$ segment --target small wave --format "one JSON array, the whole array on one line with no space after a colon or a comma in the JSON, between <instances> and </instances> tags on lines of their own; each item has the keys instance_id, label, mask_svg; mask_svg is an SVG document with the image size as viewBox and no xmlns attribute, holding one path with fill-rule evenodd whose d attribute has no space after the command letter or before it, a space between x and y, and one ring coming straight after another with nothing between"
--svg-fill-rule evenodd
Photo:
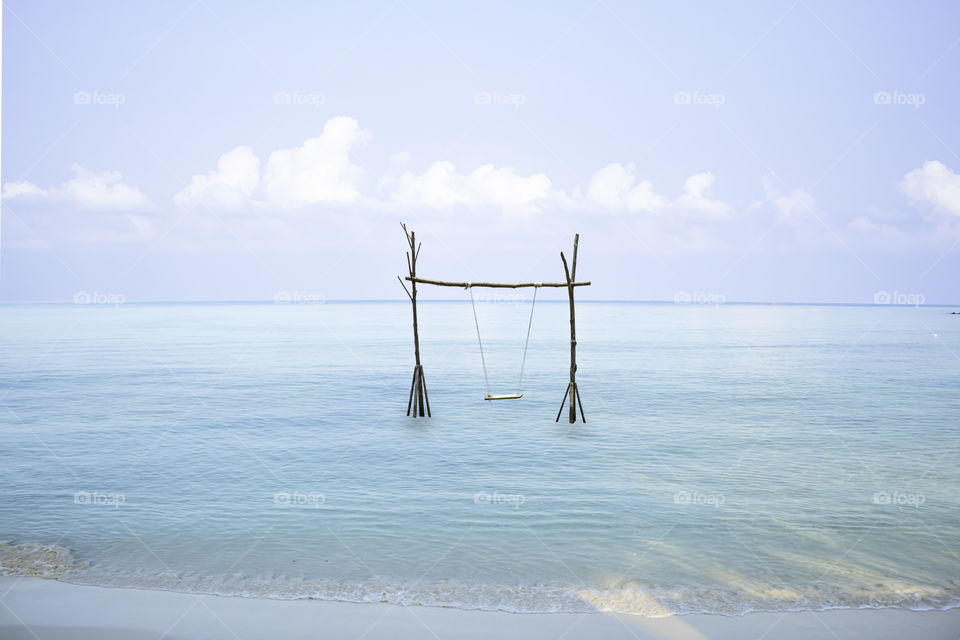
<instances>
[{"instance_id":1,"label":"small wave","mask_svg":"<svg viewBox=\"0 0 960 640\"><path fill-rule=\"evenodd\" d=\"M599 588L547 583L529 584L479 584L449 581L427 583L376 578L359 581L345 581L288 576L212 576L170 571L154 572L110 569L77 562L69 550L59 545L18 544L0 540L0 573L56 579L70 583L106 587L147 589L238 597L285 600L311 600L427 606L518 613L615 613L657 617L701 613L736 616L754 612L817 611L832 609L897 608L920 611L960 608L960 582L944 588L898 583L862 588L795 588L762 584L753 589L670 589L629 582L615 587Z\"/></svg>"},{"instance_id":2,"label":"small wave","mask_svg":"<svg viewBox=\"0 0 960 640\"><path fill-rule=\"evenodd\" d=\"M53 544L49 545L29 543L15 545L10 541L0 541L0 574L4 574L59 579L67 577L87 567L87 565L75 561L70 551L64 547Z\"/></svg>"}]
</instances>

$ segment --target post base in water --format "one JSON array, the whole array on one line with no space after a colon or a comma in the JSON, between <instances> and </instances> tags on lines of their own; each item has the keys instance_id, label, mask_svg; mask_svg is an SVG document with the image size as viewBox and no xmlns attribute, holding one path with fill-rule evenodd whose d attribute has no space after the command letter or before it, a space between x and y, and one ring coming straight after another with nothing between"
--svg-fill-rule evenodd
<instances>
[{"instance_id":1,"label":"post base in water","mask_svg":"<svg viewBox=\"0 0 960 640\"><path fill-rule=\"evenodd\" d=\"M576 407L579 406L580 410L580 417L583 422L586 423L579 392L576 382L570 382L565 393L560 409L557 415L556 422L558 422L568 397L570 399L569 422L572 424L576 422Z\"/></svg>"},{"instance_id":2,"label":"post base in water","mask_svg":"<svg viewBox=\"0 0 960 640\"><path fill-rule=\"evenodd\" d=\"M431 417L429 402L422 365L416 365L414 371L408 404L407 416L411 416L411 408L413 417L424 416L424 406L426 409L426 416Z\"/></svg>"}]
</instances>

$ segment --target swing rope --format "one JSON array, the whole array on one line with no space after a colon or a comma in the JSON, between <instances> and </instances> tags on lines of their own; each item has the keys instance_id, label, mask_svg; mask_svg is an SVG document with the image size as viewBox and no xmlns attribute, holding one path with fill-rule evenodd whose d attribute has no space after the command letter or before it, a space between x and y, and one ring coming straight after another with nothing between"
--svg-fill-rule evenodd
<instances>
[{"instance_id":1,"label":"swing rope","mask_svg":"<svg viewBox=\"0 0 960 640\"><path fill-rule=\"evenodd\" d=\"M472 287L468 284L467 289L469 291L475 322L483 369L487 392L487 396L491 396L488 376L485 361L481 337L474 299L472 292Z\"/></svg>"},{"instance_id":2,"label":"swing rope","mask_svg":"<svg viewBox=\"0 0 960 640\"><path fill-rule=\"evenodd\" d=\"M537 283L534 287L534 292L524 345L519 377L517 395L521 395L524 370L531 332L537 292L541 283ZM474 297L472 293L472 285L468 283L467 287L470 297L480 351L482 365L487 393L488 398L492 396L490 390L489 379L486 365L478 319Z\"/></svg>"},{"instance_id":3,"label":"swing rope","mask_svg":"<svg viewBox=\"0 0 960 640\"><path fill-rule=\"evenodd\" d=\"M539 287L535 285L534 290L534 294L531 306L531 310L528 325L521 364L518 386L518 394L522 392L522 386L525 363L528 348L532 325L533 316L536 300L536 298Z\"/></svg>"}]
</instances>

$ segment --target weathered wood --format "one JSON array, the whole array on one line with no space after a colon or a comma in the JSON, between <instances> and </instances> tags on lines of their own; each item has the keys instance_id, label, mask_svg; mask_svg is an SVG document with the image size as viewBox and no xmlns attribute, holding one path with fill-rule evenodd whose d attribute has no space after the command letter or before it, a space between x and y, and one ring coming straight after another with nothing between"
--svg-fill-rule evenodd
<instances>
[{"instance_id":1,"label":"weathered wood","mask_svg":"<svg viewBox=\"0 0 960 640\"><path fill-rule=\"evenodd\" d=\"M581 420L585 423L586 421L585 416L582 405L582 402L580 398L580 394L578 388L575 384L575 391L580 411Z\"/></svg>"},{"instance_id":2,"label":"weathered wood","mask_svg":"<svg viewBox=\"0 0 960 640\"><path fill-rule=\"evenodd\" d=\"M416 374L415 372L413 383L412 381L411 394L413 399L412 416L416 419L418 411L416 388Z\"/></svg>"},{"instance_id":3,"label":"weathered wood","mask_svg":"<svg viewBox=\"0 0 960 640\"><path fill-rule=\"evenodd\" d=\"M417 417L418 409L418 399L416 391L418 373L418 369L415 365L413 376L411 388L411 393L413 402L412 407L412 413L413 417Z\"/></svg>"},{"instance_id":4,"label":"weathered wood","mask_svg":"<svg viewBox=\"0 0 960 640\"><path fill-rule=\"evenodd\" d=\"M567 387L562 401L561 406L558 412L555 422L558 422L564 406L566 402L567 396L570 391L570 387L569 382Z\"/></svg>"},{"instance_id":5,"label":"weathered wood","mask_svg":"<svg viewBox=\"0 0 960 640\"><path fill-rule=\"evenodd\" d=\"M574 286L589 286L592 282L554 283L500 283L478 282L453 282L433 280L408 276L404 279L415 283L427 284L441 286L464 288L476 287L491 288L520 288L543 287L554 287L554 288Z\"/></svg>"},{"instance_id":6,"label":"weathered wood","mask_svg":"<svg viewBox=\"0 0 960 640\"><path fill-rule=\"evenodd\" d=\"M574 395L575 389L576 353L575 322L573 288L569 285L572 281L567 262L562 251L561 256L568 285L568 291L570 311L571 343L571 358L569 387L571 396L570 400L569 415L569 422L573 424L576 420L576 404Z\"/></svg>"},{"instance_id":7,"label":"weathered wood","mask_svg":"<svg viewBox=\"0 0 960 640\"><path fill-rule=\"evenodd\" d=\"M425 377L422 366L420 368L421 385L422 384L427 413L427 417L432 417L429 401L429 398L427 390L425 381Z\"/></svg>"},{"instance_id":8,"label":"weathered wood","mask_svg":"<svg viewBox=\"0 0 960 640\"><path fill-rule=\"evenodd\" d=\"M412 295L413 321L415 345L415 362L417 367L421 366L418 329L418 318L416 301L417 297L417 292L416 281L411 281ZM410 268L411 277L415 277L416 273L416 255L414 254ZM410 244L412 248L415 243L415 232L411 232L410 237ZM409 262L409 254L408 259Z\"/></svg>"},{"instance_id":9,"label":"weathered wood","mask_svg":"<svg viewBox=\"0 0 960 640\"><path fill-rule=\"evenodd\" d=\"M422 418L425 414L424 390L423 379L423 372L422 366L418 368L418 384L417 382L419 401L419 414Z\"/></svg>"},{"instance_id":10,"label":"weathered wood","mask_svg":"<svg viewBox=\"0 0 960 640\"><path fill-rule=\"evenodd\" d=\"M416 381L417 371L416 366L415 368L411 383L411 388L408 403L407 415L409 416L411 412L412 403L414 398L414 390Z\"/></svg>"},{"instance_id":11,"label":"weathered wood","mask_svg":"<svg viewBox=\"0 0 960 640\"><path fill-rule=\"evenodd\" d=\"M407 289L406 285L399 275L397 277L399 282L400 282L408 296L412 301L412 297L409 290Z\"/></svg>"},{"instance_id":12,"label":"weathered wood","mask_svg":"<svg viewBox=\"0 0 960 640\"><path fill-rule=\"evenodd\" d=\"M576 269L579 235L575 233L574 247L571 265L568 265L564 252L560 253L567 282L571 338L570 347L570 378L568 388L570 396L570 402L568 418L571 424L576 422L576 414L578 403L580 407L581 417L583 413L582 406L580 402L576 382L576 348L577 342L576 338L575 317L574 282ZM563 408L561 404L561 413Z\"/></svg>"},{"instance_id":13,"label":"weathered wood","mask_svg":"<svg viewBox=\"0 0 960 640\"><path fill-rule=\"evenodd\" d=\"M424 416L424 409L429 415L429 405L423 380L423 372L421 363L418 324L417 293L416 264L420 248L415 239L415 232L407 230L405 224L401 223L410 249L406 254L409 275L406 279L411 282L411 290L407 292L412 304L413 327L415 351L415 364L414 375L411 390L413 417ZM410 413L410 402L408 402L408 416Z\"/></svg>"},{"instance_id":14,"label":"weathered wood","mask_svg":"<svg viewBox=\"0 0 960 640\"><path fill-rule=\"evenodd\" d=\"M573 256L571 268L571 272L570 276L572 280L575 280L576 276L577 258L579 234L575 234L574 248L573 252Z\"/></svg>"}]
</instances>

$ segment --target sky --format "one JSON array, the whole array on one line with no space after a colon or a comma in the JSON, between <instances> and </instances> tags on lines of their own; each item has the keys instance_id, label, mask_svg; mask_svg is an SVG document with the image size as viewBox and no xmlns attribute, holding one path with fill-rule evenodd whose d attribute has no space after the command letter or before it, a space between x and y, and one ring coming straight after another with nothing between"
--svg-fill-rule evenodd
<instances>
[{"instance_id":1,"label":"sky","mask_svg":"<svg viewBox=\"0 0 960 640\"><path fill-rule=\"evenodd\" d=\"M194 0L162 2L4 0L2 23L2 157L0 161L0 302L268 300L406 299L396 276L405 272L403 221L423 243L417 275L457 281L563 281L560 250L568 255L579 232L578 278L593 284L577 291L580 299L939 304L960 304L960 5L952 2L650 2L450 3L405 1L331 3ZM462 290L430 288L422 298L466 299Z\"/></svg>"}]
</instances>

